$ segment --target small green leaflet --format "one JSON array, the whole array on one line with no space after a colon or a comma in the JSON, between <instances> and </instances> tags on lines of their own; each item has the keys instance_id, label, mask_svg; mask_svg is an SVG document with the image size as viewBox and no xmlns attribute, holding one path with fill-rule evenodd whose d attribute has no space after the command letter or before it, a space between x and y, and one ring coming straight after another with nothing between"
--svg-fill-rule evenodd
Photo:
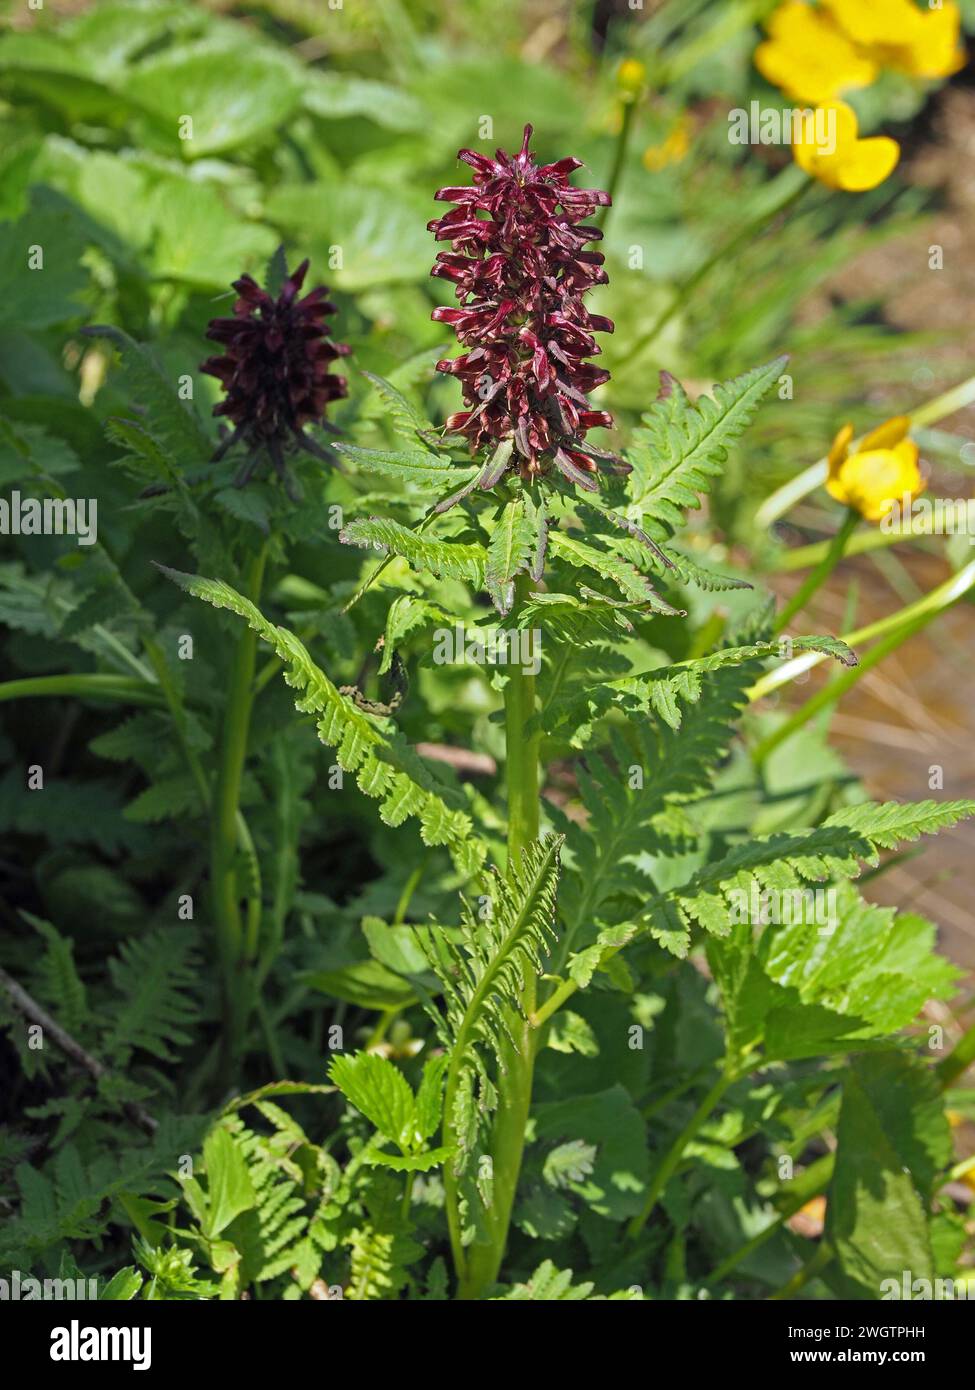
<instances>
[{"instance_id":1,"label":"small green leaflet","mask_svg":"<svg viewBox=\"0 0 975 1390\"><path fill-rule=\"evenodd\" d=\"M336 442L332 447L363 471L378 473L410 483L424 490L445 493L475 477L480 470L478 466L455 465L448 457L415 448L386 450L365 448L346 442Z\"/></svg>"},{"instance_id":2,"label":"small green leaflet","mask_svg":"<svg viewBox=\"0 0 975 1390\"><path fill-rule=\"evenodd\" d=\"M353 1055L343 1054L332 1059L328 1075L345 1096L375 1127L382 1138L395 1143L401 1152L396 1156L373 1148L369 1162L401 1171L426 1171L442 1163L451 1152L448 1147L428 1149L425 1142L439 1127L441 1120L443 1081L448 1059L445 1053L426 1062L419 1090L415 1097L409 1084L394 1064L379 1054L360 1052Z\"/></svg>"},{"instance_id":3,"label":"small green leaflet","mask_svg":"<svg viewBox=\"0 0 975 1390\"><path fill-rule=\"evenodd\" d=\"M514 579L527 569L539 543L539 513L530 497L523 493L505 504L490 540L484 576L484 583L499 613L505 616L511 609L514 598Z\"/></svg>"},{"instance_id":4,"label":"small green leaflet","mask_svg":"<svg viewBox=\"0 0 975 1390\"><path fill-rule=\"evenodd\" d=\"M714 398L703 395L692 406L683 390L670 378L671 390L643 416L644 429L636 432L633 446L626 456L635 464L634 497L644 517L644 525L659 523L658 539L673 533L683 525L683 509L700 507L699 494L709 492L713 479L721 473L730 449L753 419L761 401L780 376L788 359L783 356L714 388Z\"/></svg>"},{"instance_id":5,"label":"small green leaflet","mask_svg":"<svg viewBox=\"0 0 975 1390\"><path fill-rule=\"evenodd\" d=\"M427 570L438 577L465 580L479 587L483 587L486 553L479 544L431 540L393 520L376 517L351 521L340 531L340 540L346 544L373 548L381 554L403 557L416 569Z\"/></svg>"}]
</instances>

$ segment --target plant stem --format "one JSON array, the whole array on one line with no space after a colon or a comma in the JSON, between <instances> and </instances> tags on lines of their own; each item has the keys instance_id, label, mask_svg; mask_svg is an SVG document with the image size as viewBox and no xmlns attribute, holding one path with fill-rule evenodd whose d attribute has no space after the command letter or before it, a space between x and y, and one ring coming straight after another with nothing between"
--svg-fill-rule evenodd
<instances>
[{"instance_id":1,"label":"plant stem","mask_svg":"<svg viewBox=\"0 0 975 1390\"><path fill-rule=\"evenodd\" d=\"M774 633L781 633L796 614L802 611L814 595L831 574L844 555L847 545L860 518L858 512L852 508L847 508L843 521L829 545L827 551L813 571L809 574L779 614L774 627Z\"/></svg>"},{"instance_id":2,"label":"plant stem","mask_svg":"<svg viewBox=\"0 0 975 1390\"><path fill-rule=\"evenodd\" d=\"M854 647L905 629L917 619L924 619L925 623L958 601L975 588L975 561L971 561L962 569L917 601L860 629L843 634L843 639L849 646ZM748 692L748 699L753 702L777 689L826 659L823 653L807 652L763 675Z\"/></svg>"},{"instance_id":3,"label":"plant stem","mask_svg":"<svg viewBox=\"0 0 975 1390\"><path fill-rule=\"evenodd\" d=\"M239 906L241 895L237 880L237 860L240 792L247 749L254 690L257 636L248 626L237 639L231 668L227 706L222 735L211 822L211 891L223 977L224 1013L223 1080L231 1083L237 1066L251 1003L248 970L257 935L252 917L245 937ZM245 594L255 603L259 602L267 551L264 545L250 563Z\"/></svg>"},{"instance_id":4,"label":"plant stem","mask_svg":"<svg viewBox=\"0 0 975 1390\"><path fill-rule=\"evenodd\" d=\"M622 102L622 112L620 128L616 142L612 167L607 181L606 190L610 198L610 205L602 209L598 223L604 229L612 205L615 201L621 179L633 126L637 100L635 95L626 97Z\"/></svg>"},{"instance_id":5,"label":"plant stem","mask_svg":"<svg viewBox=\"0 0 975 1390\"><path fill-rule=\"evenodd\" d=\"M729 1058L714 1084L701 1101L692 1116L673 1142L653 1176L641 1211L630 1220L626 1233L627 1239L633 1240L640 1234L656 1206L657 1202L677 1168L686 1148L737 1076Z\"/></svg>"},{"instance_id":6,"label":"plant stem","mask_svg":"<svg viewBox=\"0 0 975 1390\"><path fill-rule=\"evenodd\" d=\"M0 702L32 697L51 697L70 696L82 699L104 699L148 706L160 706L165 704L165 698L157 683L111 674L94 674L69 674L26 678L0 683Z\"/></svg>"},{"instance_id":7,"label":"plant stem","mask_svg":"<svg viewBox=\"0 0 975 1390\"><path fill-rule=\"evenodd\" d=\"M506 1038L502 1050L498 1108L492 1139L493 1202L486 1214L487 1240L460 1250L456 1209L451 1218L451 1234L461 1299L477 1299L497 1278L505 1248L521 1164L532 1091L533 1071L539 1035L529 1020L535 1008L537 980L529 974L522 993L524 1016L512 1011L509 1021L512 1042ZM528 735L526 729L534 714L536 700L535 677L518 666L512 666L505 690L506 777L508 801L508 858L509 874L525 849L539 837L539 733ZM528 598L534 586L524 574L516 580L515 614ZM448 1076L445 1114L451 1090Z\"/></svg>"}]
</instances>

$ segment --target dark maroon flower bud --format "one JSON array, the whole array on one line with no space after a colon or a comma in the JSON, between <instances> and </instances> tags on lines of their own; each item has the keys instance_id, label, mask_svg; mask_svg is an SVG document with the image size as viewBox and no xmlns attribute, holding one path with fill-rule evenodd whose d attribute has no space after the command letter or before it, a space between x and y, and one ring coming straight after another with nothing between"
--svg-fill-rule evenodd
<instances>
[{"instance_id":1,"label":"dark maroon flower bud","mask_svg":"<svg viewBox=\"0 0 975 1390\"><path fill-rule=\"evenodd\" d=\"M607 283L601 253L582 249L602 235L598 228L580 223L612 200L603 191L574 188L567 178L582 162L572 157L538 167L528 149L533 127L527 125L521 150L513 156L499 149L494 159L463 149L458 156L474 169L473 186L441 188L435 198L459 205L428 226L438 240L450 242L452 250L439 252L431 274L453 282L460 308L437 307L432 319L451 325L467 351L455 359L438 362L437 369L460 379L466 409L449 417L445 430L466 435L474 451L509 440L513 447L507 468L532 481L554 466L573 483L591 492L599 488L594 475L601 461L616 471L630 471L624 463L585 444L590 428L612 428L612 416L591 406L587 395L610 376L586 360L600 352L593 333L614 331L610 319L587 312L582 298L593 285ZM481 486L496 484L495 470L485 470Z\"/></svg>"},{"instance_id":2,"label":"dark maroon flower bud","mask_svg":"<svg viewBox=\"0 0 975 1390\"><path fill-rule=\"evenodd\" d=\"M303 431L311 423L333 429L324 418L328 403L347 395L346 379L331 372L332 362L349 352L348 346L331 341L324 320L336 311L323 285L314 288L302 298L298 298L309 264L307 258L283 283L276 298L264 290L246 273L233 284L238 293L232 317L211 320L206 337L225 346L223 354L201 363L201 370L219 379L226 393L212 413L229 418L234 427L219 445L213 459L219 459L240 440L247 444L249 456L236 480L239 486L247 482L262 456L266 455L291 492L286 463L287 451L298 448L330 462L332 455Z\"/></svg>"}]
</instances>

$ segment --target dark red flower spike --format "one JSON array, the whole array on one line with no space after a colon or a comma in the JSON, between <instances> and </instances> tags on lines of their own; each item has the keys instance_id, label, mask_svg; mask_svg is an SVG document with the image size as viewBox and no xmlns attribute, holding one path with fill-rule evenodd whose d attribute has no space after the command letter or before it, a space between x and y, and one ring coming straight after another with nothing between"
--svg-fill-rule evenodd
<instances>
[{"instance_id":1,"label":"dark red flower spike","mask_svg":"<svg viewBox=\"0 0 975 1390\"><path fill-rule=\"evenodd\" d=\"M233 283L238 295L232 317L211 320L206 337L224 346L224 352L203 362L200 370L219 379L227 395L214 408L214 415L227 417L234 426L213 455L216 461L242 440L250 452L236 480L239 487L246 483L265 454L291 493L286 461L288 451L297 448L330 462L333 456L303 431L309 423L333 429L324 418L328 403L347 395L347 381L330 370L335 360L349 352L348 346L332 342L324 320L336 311L323 285L314 288L302 298L298 298L310 262L306 259L283 283L276 297L261 288L248 273Z\"/></svg>"},{"instance_id":2,"label":"dark red flower spike","mask_svg":"<svg viewBox=\"0 0 975 1390\"><path fill-rule=\"evenodd\" d=\"M548 165L537 166L529 150L532 126L526 125L522 149L513 156L499 149L493 159L467 149L458 154L473 170L473 185L443 188L435 196L458 206L428 225L439 241L449 242L452 250L439 252L431 274L452 281L460 308L437 307L432 319L451 325L466 351L456 359L439 361L436 369L460 379L466 409L447 418L445 430L465 434L474 452L507 441L513 446L500 475L497 468L485 468L479 485L493 487L505 473L516 470L530 482L556 467L570 482L588 491L598 491L595 475L601 461L615 472L629 471L627 464L586 444L585 435L594 427L612 427L612 416L591 406L587 395L610 376L587 360L600 352L593 333L614 331L611 320L588 312L582 301L588 289L607 280L601 253L583 249L603 234L582 222L612 200L603 191L574 188L567 180L582 162L570 157Z\"/></svg>"}]
</instances>

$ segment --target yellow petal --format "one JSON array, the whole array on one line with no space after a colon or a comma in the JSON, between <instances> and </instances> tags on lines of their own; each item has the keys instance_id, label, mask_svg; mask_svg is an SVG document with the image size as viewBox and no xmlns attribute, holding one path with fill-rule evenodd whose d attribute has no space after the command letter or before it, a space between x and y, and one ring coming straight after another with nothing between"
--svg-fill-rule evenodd
<instances>
[{"instance_id":1,"label":"yellow petal","mask_svg":"<svg viewBox=\"0 0 975 1390\"><path fill-rule=\"evenodd\" d=\"M831 446L828 457L829 474L831 478L835 477L841 465L846 460L854 432L852 424L846 423L837 433Z\"/></svg>"},{"instance_id":2,"label":"yellow petal","mask_svg":"<svg viewBox=\"0 0 975 1390\"><path fill-rule=\"evenodd\" d=\"M966 65L966 56L961 37L961 18L957 5L948 2L942 8L919 13L920 25L917 33L903 49L899 47L890 64L914 76L926 79L944 78L952 75Z\"/></svg>"},{"instance_id":3,"label":"yellow petal","mask_svg":"<svg viewBox=\"0 0 975 1390\"><path fill-rule=\"evenodd\" d=\"M767 80L798 102L815 104L834 99L844 90L869 85L877 76L877 67L872 58L860 53L824 11L812 8L799 0L786 0L773 14L766 25L771 38L757 47L753 59L757 68Z\"/></svg>"},{"instance_id":4,"label":"yellow petal","mask_svg":"<svg viewBox=\"0 0 975 1390\"><path fill-rule=\"evenodd\" d=\"M867 48L876 45L885 45L895 42L910 42L919 31L922 14L910 0L821 0L825 9L853 42Z\"/></svg>"},{"instance_id":5,"label":"yellow petal","mask_svg":"<svg viewBox=\"0 0 975 1390\"><path fill-rule=\"evenodd\" d=\"M858 452L864 452L875 449L892 448L906 438L910 425L910 416L898 416L890 419L879 426L871 432L864 436L858 448Z\"/></svg>"},{"instance_id":6,"label":"yellow petal","mask_svg":"<svg viewBox=\"0 0 975 1390\"><path fill-rule=\"evenodd\" d=\"M900 156L900 147L896 141L884 135L858 141L837 166L838 187L846 191L855 192L866 191L878 186L891 174L898 164Z\"/></svg>"},{"instance_id":7,"label":"yellow petal","mask_svg":"<svg viewBox=\"0 0 975 1390\"><path fill-rule=\"evenodd\" d=\"M901 469L901 476L905 483L905 491L909 491L914 496L918 495L925 490L925 483L919 468L919 450L915 442L909 439L904 439L894 447L893 452L897 458Z\"/></svg>"},{"instance_id":8,"label":"yellow petal","mask_svg":"<svg viewBox=\"0 0 975 1390\"><path fill-rule=\"evenodd\" d=\"M922 486L917 463L917 448L911 441L905 440L894 449L881 449L854 453L842 466L837 480L849 505L854 506L867 520L880 521L905 495L915 496Z\"/></svg>"}]
</instances>

